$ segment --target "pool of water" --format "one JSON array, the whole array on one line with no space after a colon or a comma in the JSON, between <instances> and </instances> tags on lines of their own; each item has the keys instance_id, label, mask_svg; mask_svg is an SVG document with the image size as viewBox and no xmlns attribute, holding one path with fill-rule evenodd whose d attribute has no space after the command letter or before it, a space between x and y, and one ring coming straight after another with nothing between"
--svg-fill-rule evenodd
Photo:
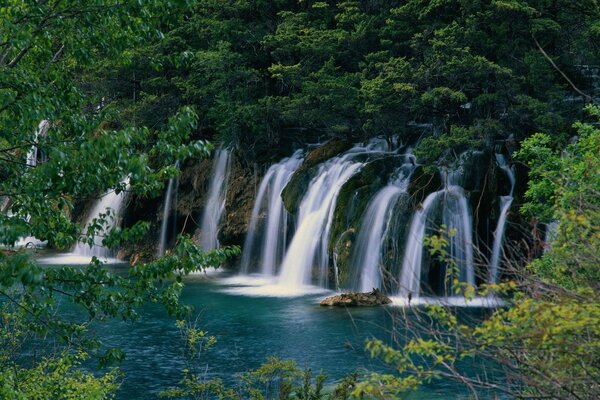
<instances>
[{"instance_id":1,"label":"pool of water","mask_svg":"<svg viewBox=\"0 0 600 400\"><path fill-rule=\"evenodd\" d=\"M330 308L318 306L323 293L292 297L254 296L243 295L244 290L216 277L206 279L196 278L188 281L182 297L183 302L194 306L198 316L198 327L217 337L217 345L203 358L202 365L209 377L218 377L233 385L239 374L259 366L270 356L295 360L300 367L310 367L315 371L324 370L331 384L354 371L389 371L384 364L369 357L364 350L365 340L375 337L390 342L393 338L402 340L404 333L404 318L411 318L411 311L401 307L357 308L352 309ZM117 399L147 399L155 397L162 390L176 385L185 366L182 354L182 339L174 321L158 306L143 308L141 321L135 323L111 322L96 327L97 333L107 345L123 348L127 357L121 366L125 376ZM465 399L469 396L464 388L452 382L439 380L429 384L409 397L413 399Z\"/></svg>"},{"instance_id":2,"label":"pool of water","mask_svg":"<svg viewBox=\"0 0 600 400\"><path fill-rule=\"evenodd\" d=\"M259 367L270 356L295 360L301 368L308 367L315 371L323 370L327 376L327 383L332 384L354 371L368 371L391 372L385 364L368 356L364 349L366 339L377 338L389 342L395 341L402 342L404 337L412 333L406 329L406 320L415 318L414 307L389 306L370 308L335 308L321 307L318 302L330 293L310 288L292 297L282 296L282 288L273 288L270 283L256 280L252 283L222 274L208 276L193 276L188 279L180 301L194 307L198 328L217 338L217 344L200 361L208 377L218 377L233 386L241 373ZM126 353L126 358L120 366L124 375L117 399L130 400L157 398L160 391L176 386L186 365L182 353L182 338L173 318L168 316L161 306L151 305L140 310L141 320L134 323L115 321L94 325L93 330L106 346L122 348ZM451 381L437 379L407 397L411 399L467 399L470 395L465 388ZM477 307L464 308L463 313L476 317L486 311ZM117 272L126 270L127 264L109 267Z\"/></svg>"}]
</instances>

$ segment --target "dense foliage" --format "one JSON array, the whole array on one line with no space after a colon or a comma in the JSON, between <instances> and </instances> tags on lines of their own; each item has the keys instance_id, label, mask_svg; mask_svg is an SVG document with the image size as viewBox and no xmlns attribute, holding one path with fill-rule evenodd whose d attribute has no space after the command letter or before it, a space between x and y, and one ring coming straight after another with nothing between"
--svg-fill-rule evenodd
<instances>
[{"instance_id":1,"label":"dense foliage","mask_svg":"<svg viewBox=\"0 0 600 400\"><path fill-rule=\"evenodd\" d=\"M524 141L518 156L531 167L531 179L522 212L549 221L553 219L558 223L557 236L547 246L551 246L542 256L529 264L527 271L514 270L514 282L481 287L477 293L483 297L493 293L510 294L504 307L496 311L487 320L477 324L461 322L453 311L437 306L428 309L432 324L427 326L426 335L418 335L400 349L377 340L367 345L373 356L380 357L395 368L398 375L375 375L359 385L357 392L385 398L410 390L423 382L438 378L455 379L465 384L475 396L490 391L497 393L502 392L517 398L596 399L600 394L598 360L600 356L600 301L598 289L600 259L600 203L598 173L600 169L600 129L594 124L576 123L578 138L563 151L552 146L549 135L539 133ZM490 362L485 367L486 375L465 376L463 366L483 359ZM596 120L600 116L598 107L587 107ZM434 253L444 252L444 245L432 247ZM475 293L464 292L471 298Z\"/></svg>"},{"instance_id":2,"label":"dense foliage","mask_svg":"<svg viewBox=\"0 0 600 400\"><path fill-rule=\"evenodd\" d=\"M176 173L172 166L174 160L206 156L212 148L208 143L188 139L196 126L197 115L191 107L183 107L153 129L137 125L116 125L110 121L113 112L86 94L80 80L83 73L100 60L108 58L123 65L128 63L128 50L141 43L160 39L160 28L166 28L180 18L177 6L185 6L184 2L144 1L117 2L109 1L16 1L0 5L0 196L2 200L0 219L0 244L11 246L21 237L33 235L57 248L67 248L77 241L92 243L94 235L103 235L105 245L115 247L138 238L148 230L148 223L141 222L128 229L106 231L107 221L114 216L108 211L99 215L92 227L83 232L72 216L77 203L87 201L109 190L134 192L144 196L156 195L163 188L164 180ZM98 399L112 396L118 386L116 370L99 377L81 370L78 365L91 357L102 364L109 364L122 358L122 352L98 341L87 332L92 321L116 318L133 322L138 316L135 310L145 302L162 302L170 314L184 316L187 310L178 303L182 276L198 269L220 265L225 258L237 252L235 248L203 253L186 238L181 238L180 244L172 254L158 261L132 268L124 277L108 272L96 258L85 268L62 267L42 269L26 252L0 251L0 397L10 399ZM64 301L74 302L81 311L77 317L64 315ZM43 163L33 167L35 159L27 160L34 145ZM33 346L38 349L34 357L23 357L25 351Z\"/></svg>"},{"instance_id":3,"label":"dense foliage","mask_svg":"<svg viewBox=\"0 0 600 400\"><path fill-rule=\"evenodd\" d=\"M131 103L130 80L134 77L139 89L136 105L130 107L130 115L155 123L181 104L194 104L198 109L200 130L207 136L215 135L255 158L277 143L282 150L293 141L308 142L336 135L356 139L380 135L398 135L407 142L423 135L418 155L426 162L466 149L484 146L511 135L518 141L538 131L552 132L555 142L565 138L584 102L590 101L591 82L581 72L580 66L598 62L598 5L596 1L397 1L224 1L202 0L159 44L137 50L132 56L135 62L123 69L111 62L97 73L96 92L103 89L123 103Z\"/></svg>"},{"instance_id":4,"label":"dense foliage","mask_svg":"<svg viewBox=\"0 0 600 400\"><path fill-rule=\"evenodd\" d=\"M558 234L549 251L523 269L513 270L514 282L481 288L481 296L493 292L507 295L506 305L479 325L461 323L451 311L436 306L428 309L429 332L400 348L372 341L367 348L395 368L397 374L375 375L355 385L352 379L343 382L331 398L365 395L391 398L438 377L460 380L476 394L483 388L520 397L592 399L599 397L600 313L598 294L600 241L600 131L582 111L584 103L593 103L594 87L581 66L599 63L600 9L597 0L399 0L395 1L229 0L125 0L35 1L7 0L0 7L0 245L10 245L30 234L64 250L78 241L90 243L93 235L105 235L104 244L116 247L137 240L149 230L144 221L124 230L104 232L109 215L100 216L93 229L83 232L73 218L77 206L109 190L135 192L141 199L158 195L167 179L177 173L172 163L207 156L213 147L204 139L219 139L249 159L263 161L289 154L291 145L338 137L359 140L379 135L418 144L416 153L421 163L450 163L462 150L489 147L504 139L519 151L514 155L529 167L530 180L522 212L536 223L558 221ZM137 308L145 302L161 302L172 315L186 317L188 310L178 302L183 276L197 269L220 264L239 249L230 248L204 253L183 236L176 250L162 259L132 268L123 276L110 273L96 260L84 268L40 268L25 251L0 251L0 398L110 398L118 386L119 372L111 369L98 376L84 371L80 364L90 358L106 366L123 358L122 352L96 340L87 331L92 321L118 318L134 322ZM324 398L321 378L299 370L293 363L275 359L243 377L242 394L230 391L217 381L201 382L190 368L180 386L162 394L166 397ZM182 327L192 364L214 340L198 329ZM480 357L492 360L490 377L473 380L463 375L460 364ZM66 299L78 305L82 313L75 319L61 315L60 303ZM45 162L32 169L26 157L34 144ZM41 356L23 361L24 349L35 344ZM439 239L431 252L445 252ZM595 119L600 114L597 107L586 108Z\"/></svg>"}]
</instances>

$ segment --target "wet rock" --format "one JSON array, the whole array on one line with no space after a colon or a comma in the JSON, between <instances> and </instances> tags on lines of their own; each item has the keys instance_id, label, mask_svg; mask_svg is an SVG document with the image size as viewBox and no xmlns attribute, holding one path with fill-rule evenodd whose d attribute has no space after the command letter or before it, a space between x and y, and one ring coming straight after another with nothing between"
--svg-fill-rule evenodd
<instances>
[{"instance_id":1,"label":"wet rock","mask_svg":"<svg viewBox=\"0 0 600 400\"><path fill-rule=\"evenodd\" d=\"M440 190L443 186L439 173L437 169L429 168L428 169L418 165L413 174L408 190L409 194L416 204L422 203L427 196L433 192Z\"/></svg>"},{"instance_id":2,"label":"wet rock","mask_svg":"<svg viewBox=\"0 0 600 400\"><path fill-rule=\"evenodd\" d=\"M257 184L259 183L252 170L243 167L238 159L234 159L230 174L225 204L225 213L219 231L219 242L224 245L243 244L246 235L254 204Z\"/></svg>"},{"instance_id":3,"label":"wet rock","mask_svg":"<svg viewBox=\"0 0 600 400\"><path fill-rule=\"evenodd\" d=\"M196 215L198 210L202 210L206 201L206 196L208 192L211 178L213 160L209 158L204 159L188 161L183 167L180 175L179 186L176 208L179 215Z\"/></svg>"},{"instance_id":4,"label":"wet rock","mask_svg":"<svg viewBox=\"0 0 600 400\"><path fill-rule=\"evenodd\" d=\"M335 208L330 235L329 250L334 252L337 244L341 241L345 242L346 254L343 251L338 259L338 266L341 284L345 284L350 277L349 265L351 248L354 240L354 236L345 236L345 232L357 232L365 210L374 195L387 184L391 175L402 162L403 158L396 155L383 157L370 161L355 175L346 182L340 191Z\"/></svg>"},{"instance_id":5,"label":"wet rock","mask_svg":"<svg viewBox=\"0 0 600 400\"><path fill-rule=\"evenodd\" d=\"M391 299L386 296L378 289L374 289L370 292L364 293L344 293L328 297L320 302L321 307L322 306L351 307L364 306L378 306L392 303Z\"/></svg>"},{"instance_id":6,"label":"wet rock","mask_svg":"<svg viewBox=\"0 0 600 400\"><path fill-rule=\"evenodd\" d=\"M291 213L295 213L303 196L306 192L309 184L319 164L344 152L352 147L352 143L338 139L332 139L323 145L313 150L307 154L303 163L294 174L285 188L282 193L282 198L286 209Z\"/></svg>"}]
</instances>

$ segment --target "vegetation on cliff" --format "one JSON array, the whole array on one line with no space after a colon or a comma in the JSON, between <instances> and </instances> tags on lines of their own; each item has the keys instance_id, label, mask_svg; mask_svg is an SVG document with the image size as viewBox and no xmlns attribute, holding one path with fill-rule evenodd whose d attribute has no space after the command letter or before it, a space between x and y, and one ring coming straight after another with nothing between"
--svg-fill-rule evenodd
<instances>
[{"instance_id":1,"label":"vegetation on cliff","mask_svg":"<svg viewBox=\"0 0 600 400\"><path fill-rule=\"evenodd\" d=\"M165 33L164 40L131 53L132 62L123 67L107 60L108 65L100 65L92 86L95 92L129 107L129 120L143 120L154 126L182 104L195 104L199 115L200 134L217 137L248 157L266 160L289 153L291 143L323 141L329 137L349 138L354 141L378 135L389 136L398 135L406 142L424 135L417 153L420 160L449 162L464 149L485 146L511 135L517 142L537 132L552 132L555 141L564 141L593 87L580 65L598 63L598 4L594 1L477 1L473 2L412 0L383 2L361 1L224 1L202 0L186 11L177 28ZM132 90L137 89L137 97L132 99Z\"/></svg>"},{"instance_id":2,"label":"vegetation on cliff","mask_svg":"<svg viewBox=\"0 0 600 400\"><path fill-rule=\"evenodd\" d=\"M94 234L105 234L104 244L114 247L137 240L149 231L148 222L140 221L126 229L104 232L109 215L102 215L88 233L71 220L75 204L110 190L126 190L125 176L140 199L159 196L167 179L178 173L172 164L206 156L213 147L205 139L218 140L235 149L244 162L265 163L291 153L293 146L339 138L332 153L317 155L295 179L307 183L308 170L357 141L377 136L418 144L415 153L426 168L414 174L425 184L435 179L431 166L453 163L462 151L491 147L501 139L529 169L529 184L522 210L535 233L541 222L558 221L557 239L539 259L516 259L511 281L478 289L479 295L506 294L506 304L479 325L463 324L447 309L432 306L426 310L433 323L426 337L414 338L402 349L374 340L367 348L395 369L396 374L376 374L351 387L354 394L390 398L437 377L460 380L476 394L482 387L518 397L592 399L600 397L600 303L598 299L600 239L600 136L598 107L583 105L593 102L596 88L582 66L599 63L600 9L596 0L483 0L466 2L455 0L340 1L254 0L123 1L83 0L77 2L9 0L0 7L0 195L7 209L0 213L0 243L9 246L26 235L48 240L55 248L67 248L78 241L89 242ZM217 266L239 251L234 247L204 253L184 236L172 253L157 261L132 267L126 276L112 275L96 260L85 268L41 268L23 251L0 251L0 398L111 398L118 385L118 372L112 369L100 376L86 372L80 365L90 358L106 366L123 358L122 351L105 347L89 334L90 323L113 318L135 321L138 307L145 302L162 302L169 313L183 318L188 310L178 302L184 274L209 266ZM304 393L308 399L320 396L320 377L312 389L310 374L301 375L295 366L275 361L247 379L263 384L269 369L286 372L281 399ZM492 360L496 369L484 379L474 380L464 376L459 365L477 356ZM371 190L380 183L368 167L351 188ZM430 238L431 257L447 257L447 244L442 236ZM47 161L33 169L26 163L27 153L34 144ZM66 299L84 310L78 319L63 315L60 303ZM42 342L42 357L25 360L24 346ZM290 209L298 202L301 184L285 198ZM48 132L38 136L35 131L43 119L49 122ZM340 384L340 398L348 398L351 384ZM174 391L166 395L187 396L198 392ZM421 187L410 187L411 194L424 192ZM466 297L474 296L473 288L464 288ZM336 230L346 229L339 216Z\"/></svg>"}]
</instances>

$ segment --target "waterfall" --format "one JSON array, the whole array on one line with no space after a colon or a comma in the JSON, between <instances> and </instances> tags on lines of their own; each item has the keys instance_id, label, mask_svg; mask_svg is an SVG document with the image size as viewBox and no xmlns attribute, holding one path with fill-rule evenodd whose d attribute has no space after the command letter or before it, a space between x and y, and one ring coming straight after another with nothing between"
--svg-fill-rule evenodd
<instances>
[{"instance_id":1,"label":"waterfall","mask_svg":"<svg viewBox=\"0 0 600 400\"><path fill-rule=\"evenodd\" d=\"M260 266L260 272L265 275L274 275L277 267L282 260L286 243L288 214L283 204L281 194L294 172L302 162L302 151L298 151L290 157L282 160L269 168L261 182L252 212L251 218L244 244L241 265L242 274L249 274L254 261ZM265 219L261 227L257 226L261 219Z\"/></svg>"},{"instance_id":2,"label":"waterfall","mask_svg":"<svg viewBox=\"0 0 600 400\"><path fill-rule=\"evenodd\" d=\"M513 194L515 183L515 177L514 170L510 168L504 155L497 153L495 156L497 164L506 174L509 179L511 186L510 191L508 195L500 196L500 214L495 232L494 233L494 240L492 250L492 255L490 259L490 275L489 279L490 283L497 283L499 266L503 240L508 212L513 201Z\"/></svg>"},{"instance_id":3,"label":"waterfall","mask_svg":"<svg viewBox=\"0 0 600 400\"><path fill-rule=\"evenodd\" d=\"M403 297L418 297L420 293L423 244L428 224L428 219L432 210L440 203L442 208L442 222L448 234L449 255L459 269L460 280L474 286L475 284L473 253L472 217L464 190L459 184L463 174L462 167L450 173L443 169L442 174L445 188L441 190L428 195L412 219L400 277L399 295Z\"/></svg>"},{"instance_id":4,"label":"waterfall","mask_svg":"<svg viewBox=\"0 0 600 400\"><path fill-rule=\"evenodd\" d=\"M420 293L421 277L421 270L423 247L423 243L425 235L425 230L427 223L427 219L432 208L440 195L444 193L442 190L428 195L420 207L414 215L411 221L404 258L401 271L399 287L399 296L404 297L418 297Z\"/></svg>"},{"instance_id":5,"label":"waterfall","mask_svg":"<svg viewBox=\"0 0 600 400\"><path fill-rule=\"evenodd\" d=\"M111 210L111 214L106 223L104 232L108 232L113 229L118 227L121 221L121 216L125 205L126 195L126 191L122 191L117 194L115 190L108 192L98 199L92 209L84 227L88 228L93 222L93 218L98 218L99 214L105 214L109 208ZM114 251L103 246L102 242L104 235L97 232L94 236L94 244L91 246L86 243L77 243L73 251L74 255L81 256L90 257L94 256L100 259L114 258ZM126 187L129 187L129 178L124 181Z\"/></svg>"},{"instance_id":6,"label":"waterfall","mask_svg":"<svg viewBox=\"0 0 600 400\"><path fill-rule=\"evenodd\" d=\"M443 223L449 233L449 255L459 268L461 281L466 282L473 286L475 285L472 239L472 218L464 191L461 186L451 185L444 192L444 200Z\"/></svg>"},{"instance_id":7,"label":"waterfall","mask_svg":"<svg viewBox=\"0 0 600 400\"><path fill-rule=\"evenodd\" d=\"M200 245L205 250L215 249L219 247L218 238L218 226L223 214L225 210L225 202L227 191L227 187L231 166L231 161L230 152L226 149L220 148L215 151L212 173L212 178L210 183L207 202L202 216L201 225L201 236Z\"/></svg>"},{"instance_id":8,"label":"waterfall","mask_svg":"<svg viewBox=\"0 0 600 400\"><path fill-rule=\"evenodd\" d=\"M46 136L50 125L48 120L42 120L39 124L34 136L34 143L30 149L27 154L26 163L27 167L34 167L37 165L38 153L38 147L37 145L39 136Z\"/></svg>"},{"instance_id":9,"label":"waterfall","mask_svg":"<svg viewBox=\"0 0 600 400\"><path fill-rule=\"evenodd\" d=\"M311 181L307 192L300 203L298 218L297 229L283 260L278 279L280 285L295 288L312 283L313 266L318 265L318 272L317 281L320 286L327 286L329 267L329 260L328 245L333 216L339 193L345 183L360 170L364 164L356 161L357 155L379 151L387 151L387 145L379 141L374 141L365 147L355 147L343 154L331 159L320 165L317 174Z\"/></svg>"},{"instance_id":10,"label":"waterfall","mask_svg":"<svg viewBox=\"0 0 600 400\"><path fill-rule=\"evenodd\" d=\"M40 136L46 136L50 125L48 120L42 120L39 124L37 129L34 134L34 139L33 144L26 154L26 165L29 167L34 167L37 165L38 157L38 140ZM47 246L47 241L42 241L32 236L26 236L18 239L11 247L18 248L38 248ZM0 205L0 212L4 212L5 208L9 206L10 202L8 196ZM29 223L32 216L28 215L24 220ZM11 211L7 215L12 216Z\"/></svg>"},{"instance_id":11,"label":"waterfall","mask_svg":"<svg viewBox=\"0 0 600 400\"><path fill-rule=\"evenodd\" d=\"M164 255L168 238L168 234L169 222L172 218L172 209L173 199L175 196L175 202L176 204L178 181L179 183L178 177L173 177L169 179L164 204L163 210L159 244L158 251L158 256ZM179 169L179 161L177 160L174 165L175 169Z\"/></svg>"},{"instance_id":12,"label":"waterfall","mask_svg":"<svg viewBox=\"0 0 600 400\"><path fill-rule=\"evenodd\" d=\"M545 224L546 230L545 228L544 245L544 250L543 248L544 253L548 251L552 248L553 242L557 239L558 233L558 228L559 222L556 220L554 220L549 223Z\"/></svg>"},{"instance_id":13,"label":"waterfall","mask_svg":"<svg viewBox=\"0 0 600 400\"><path fill-rule=\"evenodd\" d=\"M382 275L381 266L384 253L383 245L388 234L392 219L394 208L401 196L407 193L408 186L414 169L414 162L407 162L399 168L393 181L379 191L369 203L362 220L352 254L351 264L358 271L357 290L363 293L382 286Z\"/></svg>"}]
</instances>

